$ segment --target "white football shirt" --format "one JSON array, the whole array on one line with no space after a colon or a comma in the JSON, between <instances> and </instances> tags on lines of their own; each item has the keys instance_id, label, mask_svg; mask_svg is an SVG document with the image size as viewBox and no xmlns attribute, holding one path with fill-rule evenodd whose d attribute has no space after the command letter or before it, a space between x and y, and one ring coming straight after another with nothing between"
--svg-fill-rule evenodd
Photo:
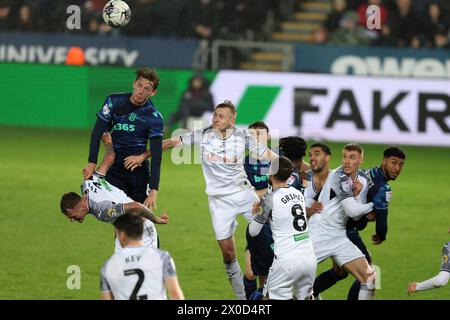
<instances>
[{"instance_id":1,"label":"white football shirt","mask_svg":"<svg viewBox=\"0 0 450 320\"><path fill-rule=\"evenodd\" d=\"M226 195L235 193L251 187L244 168L245 153L248 149L250 153L259 157L267 150L267 146L259 145L254 137L244 129L233 128L229 130L228 137L224 138L219 137L214 130L210 127L205 129L195 130L180 136L180 139L183 145L198 144L201 149L202 168L206 184L206 193L211 196L218 195Z\"/></svg>"},{"instance_id":2,"label":"white football shirt","mask_svg":"<svg viewBox=\"0 0 450 320\"><path fill-rule=\"evenodd\" d=\"M349 217L346 213L340 201L349 197L353 197L353 186L351 177L345 174L341 166L336 169L331 171L323 188L319 196L318 200L324 204L324 207L321 214L320 226L317 230L317 234L321 239L325 238L346 237L346 225ZM362 189L359 195L355 200L360 203L366 203L367 201L368 185L366 177L362 171L358 171L357 178L363 185ZM316 233L312 236L315 237Z\"/></svg>"},{"instance_id":3,"label":"white football shirt","mask_svg":"<svg viewBox=\"0 0 450 320\"><path fill-rule=\"evenodd\" d=\"M263 224L269 221L273 236L274 242L274 253L277 258L290 257L294 255L313 254L313 247L309 236L304 197L302 193L293 187L276 188L274 191L265 195L260 204L262 213L254 215L254 220L259 223Z\"/></svg>"},{"instance_id":4,"label":"white football shirt","mask_svg":"<svg viewBox=\"0 0 450 320\"><path fill-rule=\"evenodd\" d=\"M100 285L102 292L107 291L112 292L115 300L166 300L167 296L164 282L167 277L176 277L176 272L175 265L169 253L158 249L153 249L142 246L137 247L126 247L120 252L114 254L103 266L101 270Z\"/></svg>"},{"instance_id":5,"label":"white football shirt","mask_svg":"<svg viewBox=\"0 0 450 320\"><path fill-rule=\"evenodd\" d=\"M100 221L111 223L113 223L117 217L125 213L123 208L123 204L132 202L134 201L130 198L121 190L107 182L104 178L94 174L91 178L85 180L81 186L81 192L88 195L88 199L89 213L95 216ZM153 222L147 219L144 219L144 232L142 240L143 240L145 246L157 248L158 244L157 237L157 231ZM115 240L115 252L121 251L122 249L117 238Z\"/></svg>"}]
</instances>

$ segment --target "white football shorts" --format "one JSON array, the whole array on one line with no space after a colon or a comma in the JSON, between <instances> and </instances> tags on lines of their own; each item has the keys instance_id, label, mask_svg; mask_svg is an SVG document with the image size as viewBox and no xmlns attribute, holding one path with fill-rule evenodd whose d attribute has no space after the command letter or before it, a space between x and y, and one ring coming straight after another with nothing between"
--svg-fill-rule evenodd
<instances>
[{"instance_id":1,"label":"white football shorts","mask_svg":"<svg viewBox=\"0 0 450 320\"><path fill-rule=\"evenodd\" d=\"M222 240L230 238L233 235L238 224L236 217L241 213L249 223L252 219L252 212L253 206L259 199L257 195L252 188L248 188L248 189L227 195L219 196L208 196L209 207L210 211L213 228L215 234L216 240Z\"/></svg>"},{"instance_id":2,"label":"white football shorts","mask_svg":"<svg viewBox=\"0 0 450 320\"><path fill-rule=\"evenodd\" d=\"M263 295L271 299L280 300L288 300L293 299L294 294L297 300L304 300L312 296L313 292L313 286L316 274L317 260L313 253L300 255L295 253L293 257L285 258L275 258L269 271L269 274L263 289Z\"/></svg>"},{"instance_id":3,"label":"white football shorts","mask_svg":"<svg viewBox=\"0 0 450 320\"><path fill-rule=\"evenodd\" d=\"M311 239L313 244L314 252L316 256L319 263L330 257L341 267L345 264L361 257L365 257L358 247L351 242L347 237L341 237L322 239L319 237L315 236L314 238L312 234Z\"/></svg>"}]
</instances>

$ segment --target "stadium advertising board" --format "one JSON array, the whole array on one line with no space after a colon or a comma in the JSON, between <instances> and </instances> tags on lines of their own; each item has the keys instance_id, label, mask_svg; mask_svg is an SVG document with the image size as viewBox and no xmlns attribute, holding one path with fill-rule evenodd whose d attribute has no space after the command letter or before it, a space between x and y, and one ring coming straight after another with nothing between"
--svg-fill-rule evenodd
<instances>
[{"instance_id":1,"label":"stadium advertising board","mask_svg":"<svg viewBox=\"0 0 450 320\"><path fill-rule=\"evenodd\" d=\"M110 65L131 67L138 66L146 66L174 68L191 68L194 54L198 46L198 40L149 39L134 37L126 37L113 36L109 37L53 34L29 34L0 32L0 62L19 63L64 64L70 47L79 47L83 49L86 65Z\"/></svg>"},{"instance_id":2,"label":"stadium advertising board","mask_svg":"<svg viewBox=\"0 0 450 320\"><path fill-rule=\"evenodd\" d=\"M299 134L308 139L336 141L353 141L373 143L391 143L421 145L450 146L450 81L432 80L373 78L350 76L337 76L294 73L250 72L234 71L223 71L218 73L211 88L216 101L230 100L236 103L238 111L237 123L245 125L257 120L264 120L271 129L279 130L280 135L295 135Z\"/></svg>"},{"instance_id":3,"label":"stadium advertising board","mask_svg":"<svg viewBox=\"0 0 450 320\"><path fill-rule=\"evenodd\" d=\"M313 72L339 74L350 74L368 76L407 77L428 78L450 78L450 56L447 50L408 49L394 48L353 47L341 46L337 47L311 44L297 44L295 50L295 71L302 72Z\"/></svg>"}]
</instances>

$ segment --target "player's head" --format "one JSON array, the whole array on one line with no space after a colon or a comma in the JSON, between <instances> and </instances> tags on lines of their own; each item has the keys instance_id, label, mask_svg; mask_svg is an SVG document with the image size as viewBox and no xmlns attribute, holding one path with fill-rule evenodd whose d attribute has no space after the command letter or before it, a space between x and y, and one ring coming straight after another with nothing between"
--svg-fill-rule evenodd
<instances>
[{"instance_id":1,"label":"player's head","mask_svg":"<svg viewBox=\"0 0 450 320\"><path fill-rule=\"evenodd\" d=\"M269 129L267 125L262 121L257 121L249 125L249 133L253 135L258 142L263 143L267 143L267 142L270 138L269 133Z\"/></svg>"},{"instance_id":2,"label":"player's head","mask_svg":"<svg viewBox=\"0 0 450 320\"><path fill-rule=\"evenodd\" d=\"M283 183L287 181L292 174L295 169L295 166L287 157L281 156L272 161L269 172L270 176L270 178L269 179L272 185L275 182Z\"/></svg>"},{"instance_id":3,"label":"player's head","mask_svg":"<svg viewBox=\"0 0 450 320\"><path fill-rule=\"evenodd\" d=\"M135 213L130 212L120 216L113 223L115 227L117 237L122 247L124 247L130 242L135 241L139 241L142 239L143 231L143 220L141 216Z\"/></svg>"},{"instance_id":4,"label":"player's head","mask_svg":"<svg viewBox=\"0 0 450 320\"><path fill-rule=\"evenodd\" d=\"M406 158L406 153L400 147L396 146L389 146L384 150L383 154L383 158L382 162L381 167L386 176L387 180L395 180L400 174L404 165Z\"/></svg>"},{"instance_id":5,"label":"player's head","mask_svg":"<svg viewBox=\"0 0 450 320\"><path fill-rule=\"evenodd\" d=\"M356 173L360 165L363 161L363 157L364 151L361 145L354 143L350 143L343 147L342 158L342 166L345 174L350 175Z\"/></svg>"},{"instance_id":6,"label":"player's head","mask_svg":"<svg viewBox=\"0 0 450 320\"><path fill-rule=\"evenodd\" d=\"M212 128L222 132L233 127L235 123L237 112L236 114L236 109L234 105L229 101L227 100L222 103L218 104L215 108L212 123Z\"/></svg>"},{"instance_id":7,"label":"player's head","mask_svg":"<svg viewBox=\"0 0 450 320\"><path fill-rule=\"evenodd\" d=\"M88 211L87 205L81 196L74 192L68 192L63 195L60 202L60 207L62 212L65 216L71 220L71 222L76 221L82 223Z\"/></svg>"},{"instance_id":8,"label":"player's head","mask_svg":"<svg viewBox=\"0 0 450 320\"><path fill-rule=\"evenodd\" d=\"M300 137L296 136L287 136L289 137L284 137L280 139L279 144L279 150L280 155L287 157L300 171L301 164L306 153L307 145L304 139Z\"/></svg>"},{"instance_id":9,"label":"player's head","mask_svg":"<svg viewBox=\"0 0 450 320\"><path fill-rule=\"evenodd\" d=\"M143 104L147 101L149 97L156 95L157 91L157 86L158 88L160 78L154 69L142 68L135 71L136 77L133 83L132 101L139 105Z\"/></svg>"},{"instance_id":10,"label":"player's head","mask_svg":"<svg viewBox=\"0 0 450 320\"><path fill-rule=\"evenodd\" d=\"M310 146L309 156L311 169L315 173L319 173L325 170L329 170L329 162L331 159L331 150L327 144L321 143L315 143Z\"/></svg>"}]
</instances>

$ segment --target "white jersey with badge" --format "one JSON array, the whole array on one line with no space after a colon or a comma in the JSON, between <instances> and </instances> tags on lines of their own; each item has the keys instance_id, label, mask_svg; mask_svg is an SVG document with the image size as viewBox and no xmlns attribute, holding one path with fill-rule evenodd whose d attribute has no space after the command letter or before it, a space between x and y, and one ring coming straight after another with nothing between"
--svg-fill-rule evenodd
<instances>
[{"instance_id":1,"label":"white jersey with badge","mask_svg":"<svg viewBox=\"0 0 450 320\"><path fill-rule=\"evenodd\" d=\"M189 133L179 136L183 145L199 144L201 151L202 167L206 185L206 193L211 196L218 195L226 195L235 193L251 187L244 169L245 152L248 150L253 154L260 156L266 151L267 146L258 145L254 137L249 134L247 130L235 128L231 129L228 138L220 138L213 129L208 128L203 130L195 130Z\"/></svg>"},{"instance_id":2,"label":"white jersey with badge","mask_svg":"<svg viewBox=\"0 0 450 320\"><path fill-rule=\"evenodd\" d=\"M94 174L90 179L84 180L81 186L81 190L83 194L88 194L89 199L95 202L99 202L107 200L112 201L116 203L129 203L134 201L130 198L121 190L107 182L103 177L98 176Z\"/></svg>"},{"instance_id":3,"label":"white jersey with badge","mask_svg":"<svg viewBox=\"0 0 450 320\"><path fill-rule=\"evenodd\" d=\"M271 228L274 241L274 253L277 258L290 257L294 255L313 254L313 247L309 236L307 219L306 214L304 198L302 193L293 187L283 187L276 189L272 192L265 195L260 204L262 210L262 214L258 214L253 217L255 221L262 224L270 221Z\"/></svg>"},{"instance_id":4,"label":"white jersey with badge","mask_svg":"<svg viewBox=\"0 0 450 320\"><path fill-rule=\"evenodd\" d=\"M92 177L84 181L81 187L82 194L88 194L88 200L89 212L93 215L100 221L111 223L113 223L117 217L125 213L124 211L123 204L132 202L134 201L130 198L121 190L107 182L104 178L94 175ZM146 246L157 248L157 232L153 222L147 219L144 219L144 231L142 240ZM122 250L121 246L117 238L115 240L115 252L118 252Z\"/></svg>"},{"instance_id":5,"label":"white jersey with badge","mask_svg":"<svg viewBox=\"0 0 450 320\"><path fill-rule=\"evenodd\" d=\"M112 293L115 300L166 300L167 298L164 280L169 277L176 277L175 265L169 253L158 249L150 249L144 246L138 247L126 247L120 252L113 255L103 266L101 270L100 285L102 292L108 291Z\"/></svg>"},{"instance_id":6,"label":"white jersey with badge","mask_svg":"<svg viewBox=\"0 0 450 320\"><path fill-rule=\"evenodd\" d=\"M330 172L326 182L319 196L318 201L323 203L324 207L320 216L320 226L314 234L313 237L320 237L321 239L331 237L346 237L346 225L349 217L346 213L340 201L353 196L353 185L351 177L345 174L341 166L338 168ZM367 203L368 184L368 180L362 171L358 171L357 180L362 183L362 189L359 195L354 199L360 203Z\"/></svg>"}]
</instances>

